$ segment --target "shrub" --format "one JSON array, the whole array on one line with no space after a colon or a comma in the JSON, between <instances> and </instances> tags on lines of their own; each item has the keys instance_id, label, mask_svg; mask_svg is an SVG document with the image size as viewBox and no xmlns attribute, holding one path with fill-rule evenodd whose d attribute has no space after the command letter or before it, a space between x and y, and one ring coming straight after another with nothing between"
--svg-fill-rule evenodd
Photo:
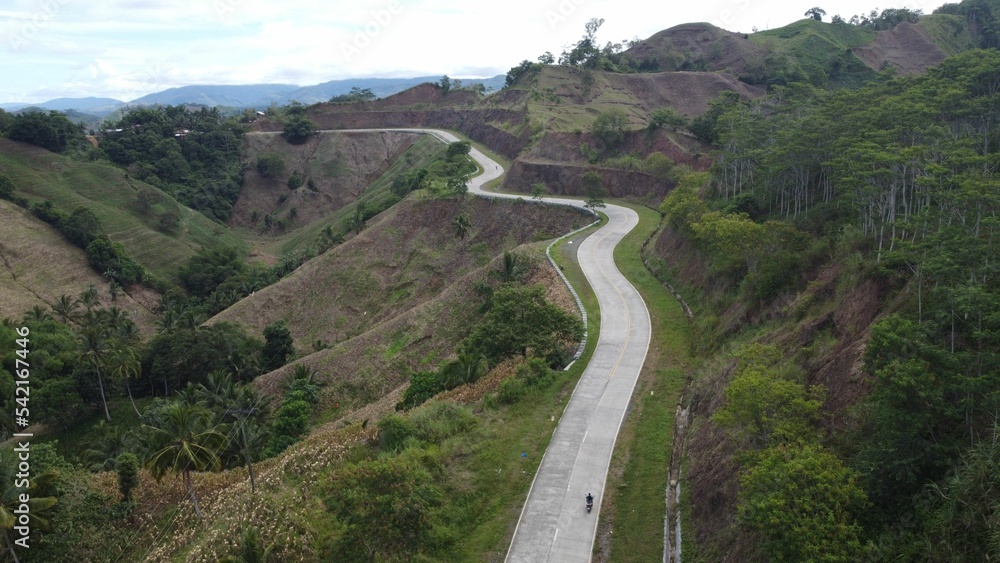
<instances>
[{"instance_id":1,"label":"shrub","mask_svg":"<svg viewBox=\"0 0 1000 563\"><path fill-rule=\"evenodd\" d=\"M379 436L379 444L380 448L386 451L395 451L403 448L406 441L415 435L415 429L413 424L403 416L396 414L391 414L378 422Z\"/></svg>"},{"instance_id":2,"label":"shrub","mask_svg":"<svg viewBox=\"0 0 1000 563\"><path fill-rule=\"evenodd\" d=\"M470 429L477 422L477 418L466 408L449 402L435 402L413 412L409 421L412 434L422 441L439 444L450 437Z\"/></svg>"},{"instance_id":3,"label":"shrub","mask_svg":"<svg viewBox=\"0 0 1000 563\"><path fill-rule=\"evenodd\" d=\"M285 172L285 164L282 158L276 154L263 154L258 157L257 165L257 169L261 176L270 179L274 179L283 176Z\"/></svg>"}]
</instances>

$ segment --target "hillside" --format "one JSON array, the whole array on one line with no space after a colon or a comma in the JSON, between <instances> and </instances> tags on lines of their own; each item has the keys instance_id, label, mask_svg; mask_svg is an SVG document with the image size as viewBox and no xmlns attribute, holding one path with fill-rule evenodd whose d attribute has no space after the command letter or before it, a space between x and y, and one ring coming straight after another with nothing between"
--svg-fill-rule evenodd
<instances>
[{"instance_id":1,"label":"hillside","mask_svg":"<svg viewBox=\"0 0 1000 563\"><path fill-rule=\"evenodd\" d=\"M81 206L90 209L98 217L112 241L121 243L131 257L155 275L166 280L175 280L178 265L183 263L200 248L220 243L243 247L240 238L220 224L182 206L157 188L131 178L121 169L105 164L74 160L31 145L0 138L0 166L13 181L19 194L31 201L49 200L57 209L68 213ZM177 216L176 227L164 228L162 222L167 215Z\"/></svg>"},{"instance_id":2,"label":"hillside","mask_svg":"<svg viewBox=\"0 0 1000 563\"><path fill-rule=\"evenodd\" d=\"M157 294L139 287L130 288L128 293L118 296L113 302L107 289L107 280L95 273L88 263L85 253L71 244L54 228L36 218L29 212L7 201L0 201L0 258L3 262L0 277L0 317L17 319L37 305L50 315L52 306L62 294L75 298L92 285L97 289L103 307L115 306L127 312L145 337L151 336L154 329L154 309L157 304Z\"/></svg>"},{"instance_id":3,"label":"hillside","mask_svg":"<svg viewBox=\"0 0 1000 563\"><path fill-rule=\"evenodd\" d=\"M427 200L412 196L370 221L368 229L307 263L287 278L239 302L208 322L230 321L249 327L253 333L278 320L285 321L303 357L301 361L332 382L326 393L344 403L360 405L378 398L403 383L408 369L423 368L448 356L470 322L478 305L473 286L485 277L485 269L498 254L530 242L555 237L589 221L576 211L525 204L490 202L474 198L462 200ZM464 240L456 237L450 222L459 213L469 215L473 231ZM257 383L271 389L288 369L261 377ZM323 349L313 347L317 340Z\"/></svg>"}]
</instances>

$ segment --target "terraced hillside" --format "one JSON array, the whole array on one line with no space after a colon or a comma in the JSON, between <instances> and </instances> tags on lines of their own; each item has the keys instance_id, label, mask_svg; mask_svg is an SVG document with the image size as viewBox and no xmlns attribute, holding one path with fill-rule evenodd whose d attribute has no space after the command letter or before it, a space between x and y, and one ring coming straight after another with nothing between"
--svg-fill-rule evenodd
<instances>
[{"instance_id":1,"label":"terraced hillside","mask_svg":"<svg viewBox=\"0 0 1000 563\"><path fill-rule=\"evenodd\" d=\"M56 209L69 213L77 207L87 207L97 216L112 241L123 244L129 255L156 276L166 280L174 279L178 267L203 246L221 243L240 247L245 246L240 238L225 227L181 205L159 189L131 178L125 171L107 164L76 161L34 146L0 138L0 167L14 183L18 194L32 201L51 201ZM176 224L164 220L171 216L176 217Z\"/></svg>"},{"instance_id":2,"label":"terraced hillside","mask_svg":"<svg viewBox=\"0 0 1000 563\"><path fill-rule=\"evenodd\" d=\"M154 321L152 310L156 303L156 293L138 287L129 289L130 294L119 295L113 303L107 289L107 281L92 270L83 251L66 241L60 233L25 210L7 201L0 201L0 313L0 317L18 318L36 306L51 314L51 307L62 294L75 297L92 285L97 289L103 306L107 307L113 304L127 312L146 336L152 333Z\"/></svg>"}]
</instances>

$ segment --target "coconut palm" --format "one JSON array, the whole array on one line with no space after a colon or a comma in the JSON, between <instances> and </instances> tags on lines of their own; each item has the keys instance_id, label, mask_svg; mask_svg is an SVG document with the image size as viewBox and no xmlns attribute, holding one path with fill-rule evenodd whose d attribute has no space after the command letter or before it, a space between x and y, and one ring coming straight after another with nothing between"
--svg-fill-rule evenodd
<instances>
[{"instance_id":1,"label":"coconut palm","mask_svg":"<svg viewBox=\"0 0 1000 563\"><path fill-rule=\"evenodd\" d=\"M86 447L81 454L81 458L90 471L109 471L115 469L116 460L122 454L130 451L134 438L130 433L118 427L108 425L107 421L101 420L94 426L91 439L86 443Z\"/></svg>"},{"instance_id":2,"label":"coconut palm","mask_svg":"<svg viewBox=\"0 0 1000 563\"><path fill-rule=\"evenodd\" d=\"M90 284L87 289L80 294L79 301L85 308L87 312L92 311L99 303L99 298L97 290L93 284Z\"/></svg>"},{"instance_id":3,"label":"coconut palm","mask_svg":"<svg viewBox=\"0 0 1000 563\"><path fill-rule=\"evenodd\" d=\"M38 305L34 305L32 309L25 314L24 319L27 322L44 322L52 319L52 318L45 309Z\"/></svg>"},{"instance_id":4,"label":"coconut palm","mask_svg":"<svg viewBox=\"0 0 1000 563\"><path fill-rule=\"evenodd\" d=\"M41 497L34 493L26 503L21 502L21 495L38 489L50 483L57 477L57 473L50 470L27 480L27 489L14 486L20 480L17 474L19 461L13 447L0 447L0 516L0 527L3 531L3 539L8 550L15 563L20 561L14 549L13 529L18 522L18 516L13 512L23 504L27 504L30 528L45 530L50 526L43 514L58 501L55 497Z\"/></svg>"},{"instance_id":5,"label":"coconut palm","mask_svg":"<svg viewBox=\"0 0 1000 563\"><path fill-rule=\"evenodd\" d=\"M109 352L107 358L107 370L114 379L123 381L129 396L130 401L137 416L142 416L138 410L131 392L130 379L139 379L141 375L141 365L134 349L124 341L116 338L109 342Z\"/></svg>"},{"instance_id":6,"label":"coconut palm","mask_svg":"<svg viewBox=\"0 0 1000 563\"><path fill-rule=\"evenodd\" d=\"M473 383L481 377L486 374L489 368L488 362L485 356L481 354L477 354L470 352L460 351L456 359L450 361L441 366L440 373L443 377L444 386L448 389L454 388L464 384Z\"/></svg>"},{"instance_id":7,"label":"coconut palm","mask_svg":"<svg viewBox=\"0 0 1000 563\"><path fill-rule=\"evenodd\" d=\"M80 341L80 359L91 366L97 374L103 406L108 421L111 420L103 384L103 379L101 370L104 365L109 352L107 329L99 315L89 309L83 316L79 335Z\"/></svg>"},{"instance_id":8,"label":"coconut palm","mask_svg":"<svg viewBox=\"0 0 1000 563\"><path fill-rule=\"evenodd\" d=\"M223 432L225 428L215 424L211 412L199 405L191 405L177 401L169 404L163 409L158 427L143 425L148 448L152 452L143 464L157 481L169 472L180 473L198 518L203 519L191 478L191 471L217 470L222 466L218 453L226 443L227 437Z\"/></svg>"},{"instance_id":9,"label":"coconut palm","mask_svg":"<svg viewBox=\"0 0 1000 563\"><path fill-rule=\"evenodd\" d=\"M505 283L514 282L523 278L526 273L526 267L523 258L519 255L505 250L502 261L498 269L494 271L494 275L500 282Z\"/></svg>"},{"instance_id":10,"label":"coconut palm","mask_svg":"<svg viewBox=\"0 0 1000 563\"><path fill-rule=\"evenodd\" d=\"M471 230L472 227L470 217L466 214L460 214L455 217L452 222L452 225L455 231L456 236L461 239L465 238Z\"/></svg>"},{"instance_id":11,"label":"coconut palm","mask_svg":"<svg viewBox=\"0 0 1000 563\"><path fill-rule=\"evenodd\" d=\"M76 299L64 294L59 297L51 307L56 317L64 323L76 322L79 317L79 303Z\"/></svg>"},{"instance_id":12,"label":"coconut palm","mask_svg":"<svg viewBox=\"0 0 1000 563\"><path fill-rule=\"evenodd\" d=\"M209 374L206 384L199 386L197 394L206 406L218 414L221 421L232 425L235 429L234 439L229 442L229 460L240 459L247 466L252 489L255 493L255 476L253 470L253 452L261 450L268 437L264 429L270 399L262 395L252 386L235 384L228 373L215 371Z\"/></svg>"}]
</instances>

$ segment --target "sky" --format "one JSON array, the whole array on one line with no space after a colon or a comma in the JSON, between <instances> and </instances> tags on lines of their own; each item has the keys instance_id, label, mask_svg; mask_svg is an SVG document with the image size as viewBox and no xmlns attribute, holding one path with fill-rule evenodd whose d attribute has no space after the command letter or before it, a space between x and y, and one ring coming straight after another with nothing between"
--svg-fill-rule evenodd
<instances>
[{"instance_id":1,"label":"sky","mask_svg":"<svg viewBox=\"0 0 1000 563\"><path fill-rule=\"evenodd\" d=\"M743 32L776 28L803 18L805 11L816 6L844 18L878 9L904 7L929 13L945 2L925 0L843 0L825 5L819 0L697 0L693 1L619 0L279 0L4 0L0 6L0 102L37 103L60 97L108 97L127 101L172 87L197 84L242 84L275 83L310 85L337 79L368 77L413 77L418 76L485 77L502 74L525 59L534 61L543 52L559 53L582 37L585 23L593 17L606 20L596 35L600 44L645 37L682 23L709 22L728 30Z\"/></svg>"}]
</instances>

